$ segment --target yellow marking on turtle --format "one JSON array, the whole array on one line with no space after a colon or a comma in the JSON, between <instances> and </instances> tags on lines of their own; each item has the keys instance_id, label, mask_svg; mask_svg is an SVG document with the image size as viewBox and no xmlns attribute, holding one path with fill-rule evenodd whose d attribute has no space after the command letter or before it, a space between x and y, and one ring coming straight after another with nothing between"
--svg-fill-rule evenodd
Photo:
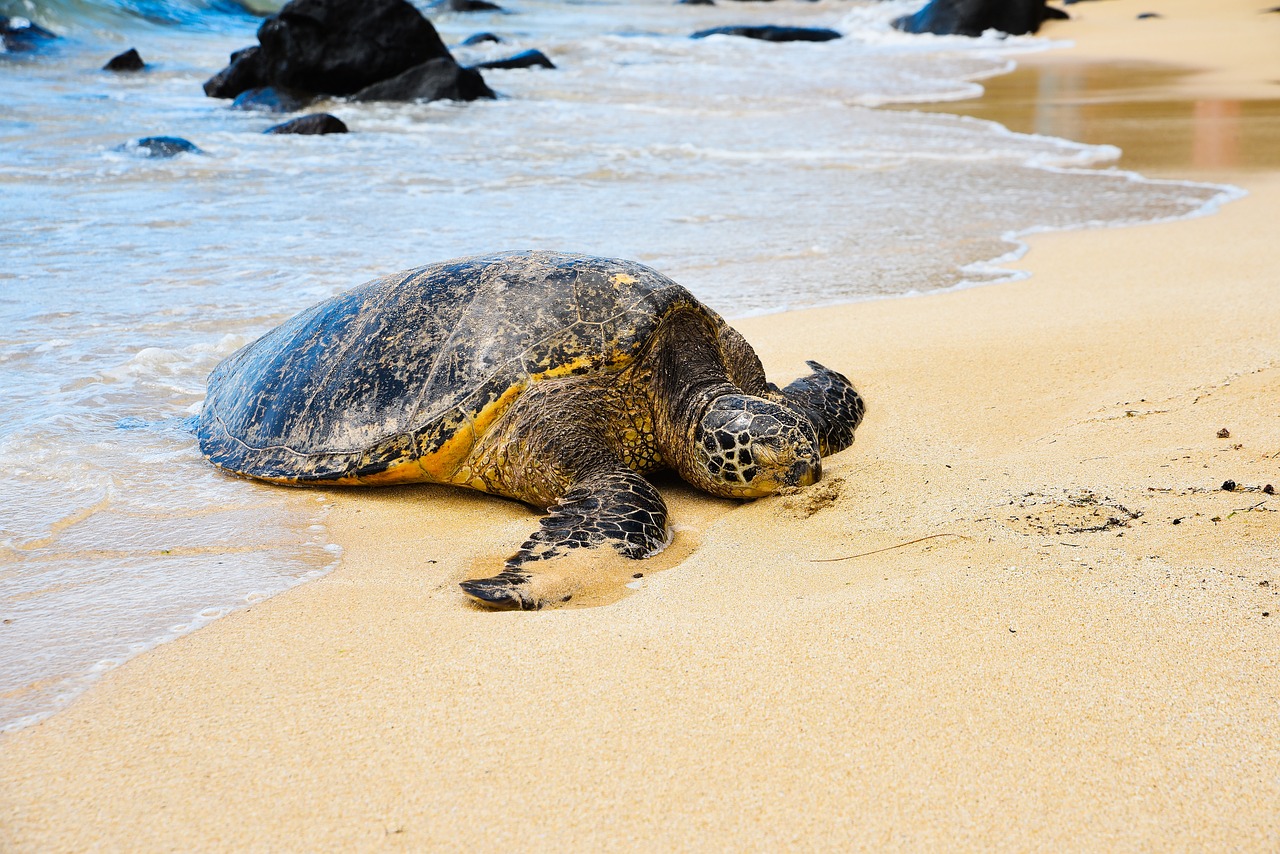
<instances>
[{"instance_id":1,"label":"yellow marking on turtle","mask_svg":"<svg viewBox=\"0 0 1280 854\"><path fill-rule=\"evenodd\" d=\"M615 273L610 279L615 288L618 288L627 285L633 285L639 281L637 278L627 273Z\"/></svg>"},{"instance_id":2,"label":"yellow marking on turtle","mask_svg":"<svg viewBox=\"0 0 1280 854\"><path fill-rule=\"evenodd\" d=\"M428 479L436 482L445 483L449 482L457 470L468 457L473 449L477 438L476 431L471 423L460 424L455 435L443 443L439 449L432 453L419 458L417 463Z\"/></svg>"},{"instance_id":3,"label":"yellow marking on turtle","mask_svg":"<svg viewBox=\"0 0 1280 854\"><path fill-rule=\"evenodd\" d=\"M474 433L477 437L485 435L496 420L502 416L516 399L525 389L525 385L521 383L516 383L509 388L495 401L478 412L473 419Z\"/></svg>"},{"instance_id":4,"label":"yellow marking on turtle","mask_svg":"<svg viewBox=\"0 0 1280 854\"><path fill-rule=\"evenodd\" d=\"M468 437L465 444L457 443L458 435L451 439L437 452L421 459L422 468L437 482L468 486L485 492L490 491L483 486L482 475L476 473L468 463L478 440L489 432L495 422L503 416L519 396L525 391L526 384L516 383L507 389L499 398L477 412L470 423L459 429L459 436L465 431Z\"/></svg>"},{"instance_id":5,"label":"yellow marking on turtle","mask_svg":"<svg viewBox=\"0 0 1280 854\"><path fill-rule=\"evenodd\" d=\"M334 481L339 485L367 485L372 486L391 485L430 481L417 458L410 458L404 461L397 463L378 473L361 476L349 475Z\"/></svg>"},{"instance_id":6,"label":"yellow marking on turtle","mask_svg":"<svg viewBox=\"0 0 1280 854\"><path fill-rule=\"evenodd\" d=\"M427 482L449 483L453 475L470 454L476 441L476 435L470 422L459 425L455 434L433 453L420 457L410 457L391 466L379 473L362 476L348 475L334 482L341 485L386 485Z\"/></svg>"},{"instance_id":7,"label":"yellow marking on turtle","mask_svg":"<svg viewBox=\"0 0 1280 854\"><path fill-rule=\"evenodd\" d=\"M536 382L573 374L573 373L593 366L593 359L589 356L585 355L574 358L557 366L535 374L531 374L530 380Z\"/></svg>"}]
</instances>

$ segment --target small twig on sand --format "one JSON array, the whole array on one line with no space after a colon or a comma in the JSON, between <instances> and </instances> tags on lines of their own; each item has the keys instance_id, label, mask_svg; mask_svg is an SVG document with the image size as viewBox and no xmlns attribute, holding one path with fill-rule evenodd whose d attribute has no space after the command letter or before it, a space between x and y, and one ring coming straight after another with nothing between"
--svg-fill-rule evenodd
<instances>
[{"instance_id":1,"label":"small twig on sand","mask_svg":"<svg viewBox=\"0 0 1280 854\"><path fill-rule=\"evenodd\" d=\"M814 559L810 562L835 562L849 560L900 548L936 538L947 537L957 537L963 539L969 539L961 535L948 533L943 533L919 538L906 542L866 552L837 558L819 559Z\"/></svg>"}]
</instances>

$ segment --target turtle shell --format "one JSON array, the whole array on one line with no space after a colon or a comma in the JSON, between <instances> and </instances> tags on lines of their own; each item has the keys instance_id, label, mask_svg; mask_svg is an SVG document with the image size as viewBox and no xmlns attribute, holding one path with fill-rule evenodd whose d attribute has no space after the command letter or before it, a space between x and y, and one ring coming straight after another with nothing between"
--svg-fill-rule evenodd
<instances>
[{"instance_id":1,"label":"turtle shell","mask_svg":"<svg viewBox=\"0 0 1280 854\"><path fill-rule=\"evenodd\" d=\"M663 319L679 307L693 307L724 323L679 284L635 262L549 252L527 251L463 258L394 274L366 283L308 309L224 360L212 372L198 432L202 453L215 465L244 475L281 482L391 483L428 480L445 483L465 460L477 440L531 384L553 377L622 369L642 352Z\"/></svg>"}]
</instances>

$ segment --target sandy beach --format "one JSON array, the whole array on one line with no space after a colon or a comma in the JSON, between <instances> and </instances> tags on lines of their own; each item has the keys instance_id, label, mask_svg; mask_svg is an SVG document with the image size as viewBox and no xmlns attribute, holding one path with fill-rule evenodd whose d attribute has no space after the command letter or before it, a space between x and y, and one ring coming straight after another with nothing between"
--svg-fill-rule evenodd
<instances>
[{"instance_id":1,"label":"sandy beach","mask_svg":"<svg viewBox=\"0 0 1280 854\"><path fill-rule=\"evenodd\" d=\"M644 578L585 591L570 607L531 613L488 613L466 603L457 581L489 572L533 527L531 510L476 494L430 487L323 493L344 559L334 572L131 660L53 718L0 739L0 849L8 851L165 850L567 849L724 850L822 849L1277 850L1280 841L1280 465L1280 14L1264 14L1266 0L1111 0L1070 5L1073 21L1051 22L1041 34L1077 47L1030 56L982 101L946 107L1033 130L1122 145L1126 169L1234 185L1249 192L1208 217L1133 227L1038 235L1015 266L1030 277L997 286L739 320L774 381L794 378L812 358L850 374L870 405L854 446L824 462L824 481L799 493L739 505L661 480L677 532L671 549L632 569ZM1045 79L1073 81L1069 88L1028 87Z\"/></svg>"}]
</instances>

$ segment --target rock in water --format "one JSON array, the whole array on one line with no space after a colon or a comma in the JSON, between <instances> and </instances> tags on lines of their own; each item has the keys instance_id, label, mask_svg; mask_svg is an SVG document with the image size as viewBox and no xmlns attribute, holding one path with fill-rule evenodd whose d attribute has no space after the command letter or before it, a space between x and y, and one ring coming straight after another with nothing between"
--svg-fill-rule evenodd
<instances>
[{"instance_id":1,"label":"rock in water","mask_svg":"<svg viewBox=\"0 0 1280 854\"><path fill-rule=\"evenodd\" d=\"M449 11L458 12L501 12L505 11L502 7L487 0L448 0L446 7Z\"/></svg>"},{"instance_id":2,"label":"rock in water","mask_svg":"<svg viewBox=\"0 0 1280 854\"><path fill-rule=\"evenodd\" d=\"M989 28L1013 35L1035 33L1048 15L1044 0L934 0L915 14L901 17L893 22L894 28L911 33L930 33L942 35L960 35L977 37Z\"/></svg>"},{"instance_id":3,"label":"rock in water","mask_svg":"<svg viewBox=\"0 0 1280 854\"><path fill-rule=\"evenodd\" d=\"M484 43L502 43L502 39L493 33L487 32L479 32L470 36L461 43L462 46L472 46Z\"/></svg>"},{"instance_id":4,"label":"rock in water","mask_svg":"<svg viewBox=\"0 0 1280 854\"><path fill-rule=\"evenodd\" d=\"M357 101L421 101L444 100L467 101L495 97L478 71L461 67L451 58L437 58L410 69L390 79L376 83L356 93L352 98Z\"/></svg>"},{"instance_id":5,"label":"rock in water","mask_svg":"<svg viewBox=\"0 0 1280 854\"><path fill-rule=\"evenodd\" d=\"M247 89L236 97L231 105L233 109L254 110L279 113L294 112L305 108L312 101L310 97L294 92L273 87Z\"/></svg>"},{"instance_id":6,"label":"rock in water","mask_svg":"<svg viewBox=\"0 0 1280 854\"><path fill-rule=\"evenodd\" d=\"M300 117L267 129L264 133L269 134L285 134L316 135L348 133L348 128L341 120L331 114L323 113L317 113Z\"/></svg>"},{"instance_id":7,"label":"rock in water","mask_svg":"<svg viewBox=\"0 0 1280 854\"><path fill-rule=\"evenodd\" d=\"M145 69L146 64L135 49L130 49L112 58L103 66L103 70L118 72L135 72Z\"/></svg>"},{"instance_id":8,"label":"rock in water","mask_svg":"<svg viewBox=\"0 0 1280 854\"><path fill-rule=\"evenodd\" d=\"M556 67L540 50L528 50L507 58L487 61L474 64L469 68L478 69L515 69L537 67L552 69Z\"/></svg>"},{"instance_id":9,"label":"rock in water","mask_svg":"<svg viewBox=\"0 0 1280 854\"><path fill-rule=\"evenodd\" d=\"M690 38L699 39L714 35L731 35L775 42L805 41L820 42L841 38L841 34L833 30L822 28L811 28L765 25L755 26L743 25L741 26L725 26L695 32Z\"/></svg>"},{"instance_id":10,"label":"rock in water","mask_svg":"<svg viewBox=\"0 0 1280 854\"><path fill-rule=\"evenodd\" d=\"M229 65L203 84L204 90L209 97L224 98L235 98L244 91L254 88L264 88L263 74L259 60L260 46L253 46L231 53Z\"/></svg>"},{"instance_id":11,"label":"rock in water","mask_svg":"<svg viewBox=\"0 0 1280 854\"><path fill-rule=\"evenodd\" d=\"M131 141L121 146L116 150L151 158L170 158L185 153L200 154L204 153L201 149L189 141L178 137L159 136L143 138Z\"/></svg>"},{"instance_id":12,"label":"rock in water","mask_svg":"<svg viewBox=\"0 0 1280 854\"><path fill-rule=\"evenodd\" d=\"M276 15L267 19L258 30L259 45L233 54L230 65L203 85L210 97L233 98L249 88L273 86L320 94L349 95L436 58L453 59L434 28L408 0L292 0Z\"/></svg>"},{"instance_id":13,"label":"rock in water","mask_svg":"<svg viewBox=\"0 0 1280 854\"><path fill-rule=\"evenodd\" d=\"M0 43L6 51L19 52L36 51L44 43L58 38L55 34L35 24L28 19L20 17L9 17L0 15Z\"/></svg>"}]
</instances>

